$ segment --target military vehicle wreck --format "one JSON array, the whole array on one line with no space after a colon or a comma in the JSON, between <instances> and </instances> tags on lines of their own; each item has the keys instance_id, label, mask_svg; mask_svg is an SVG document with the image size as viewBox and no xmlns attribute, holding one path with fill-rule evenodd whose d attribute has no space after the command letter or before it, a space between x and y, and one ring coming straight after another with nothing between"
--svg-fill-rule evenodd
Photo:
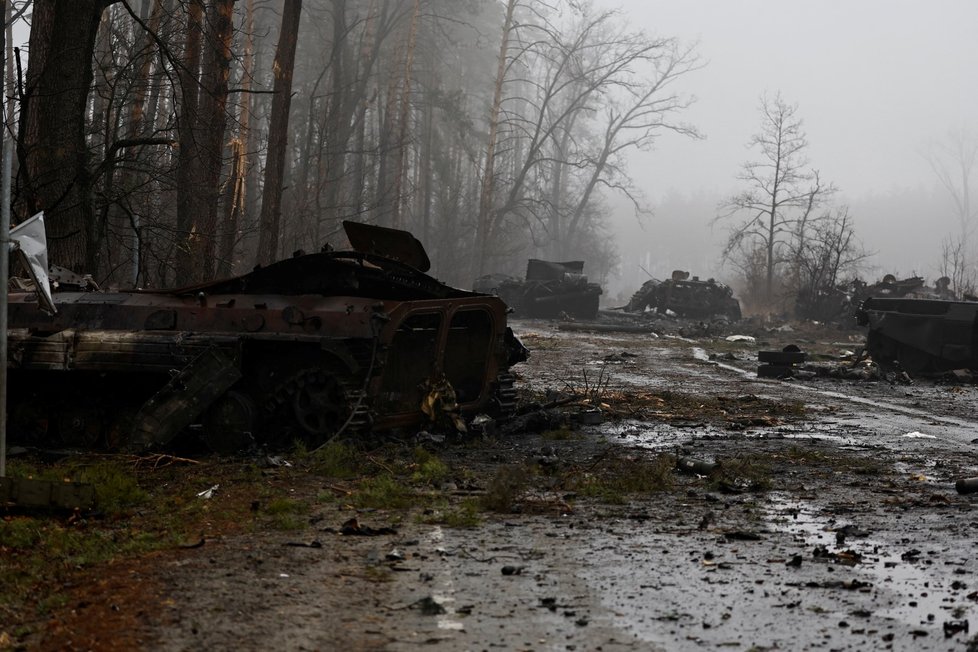
<instances>
[{"instance_id":1,"label":"military vehicle wreck","mask_svg":"<svg viewBox=\"0 0 978 652\"><path fill-rule=\"evenodd\" d=\"M507 326L505 303L495 296L451 288L424 273L431 267L422 245L408 232L348 222L343 224L354 250L298 255L241 276L185 288L165 290L97 291L86 285L63 283L53 295L58 312L52 316L38 312L36 293L17 290L9 292L9 394L11 439L24 443L80 447L150 449L195 431L215 451L232 452L256 445L282 446L299 439L315 444L341 434L345 438L377 431L418 426L429 421L447 421L464 427L463 418L481 413L504 414L515 408L515 392L509 366L525 358L526 352Z\"/></svg>"},{"instance_id":2,"label":"military vehicle wreck","mask_svg":"<svg viewBox=\"0 0 978 652\"><path fill-rule=\"evenodd\" d=\"M672 273L670 280L660 281L654 278L647 281L634 294L624 309L628 312L643 312L648 309L663 313L670 311L677 316L698 319L705 319L721 317L734 321L741 319L741 311L739 301L733 297L733 292L730 287L713 279L702 281L696 275L689 279L689 272L677 270Z\"/></svg>"},{"instance_id":3,"label":"military vehicle wreck","mask_svg":"<svg viewBox=\"0 0 978 652\"><path fill-rule=\"evenodd\" d=\"M594 319L597 314L602 290L599 284L589 282L583 271L584 261L553 262L529 258L525 280L501 275L490 275L478 278L473 286L475 290L498 295L519 317L540 318L556 318L564 316L581 319Z\"/></svg>"},{"instance_id":4,"label":"military vehicle wreck","mask_svg":"<svg viewBox=\"0 0 978 652\"><path fill-rule=\"evenodd\" d=\"M960 369L978 369L978 302L886 297L872 297L864 301L857 312L857 323L869 327L865 349L875 362L885 367L897 367L911 373L939 372Z\"/></svg>"},{"instance_id":5,"label":"military vehicle wreck","mask_svg":"<svg viewBox=\"0 0 978 652\"><path fill-rule=\"evenodd\" d=\"M864 301L872 297L883 298L898 298L902 297L952 300L956 298L950 287L950 279L946 277L937 278L932 288L926 285L924 278L917 276L900 279L891 274L886 274L878 283L869 284L857 278L834 286L821 287L814 291L800 294L795 305L795 316L801 319L806 319L849 326Z\"/></svg>"}]
</instances>

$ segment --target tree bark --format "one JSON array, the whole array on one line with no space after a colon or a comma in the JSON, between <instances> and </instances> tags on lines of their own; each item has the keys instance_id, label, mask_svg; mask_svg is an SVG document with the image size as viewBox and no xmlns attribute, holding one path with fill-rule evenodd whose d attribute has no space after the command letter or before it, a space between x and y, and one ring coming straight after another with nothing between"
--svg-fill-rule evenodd
<instances>
[{"instance_id":1,"label":"tree bark","mask_svg":"<svg viewBox=\"0 0 978 652\"><path fill-rule=\"evenodd\" d=\"M183 56L178 69L178 76L180 88L180 106L177 121L177 129L180 146L178 158L179 163L176 173L177 197L176 234L178 241L175 254L176 276L177 285L189 284L192 279L192 260L191 247L195 215L198 205L196 200L199 190L198 181L200 177L198 150L196 131L199 100L198 85L204 4L202 0L189 0L187 24Z\"/></svg>"},{"instance_id":2,"label":"tree bark","mask_svg":"<svg viewBox=\"0 0 978 652\"><path fill-rule=\"evenodd\" d=\"M95 220L91 194L92 183L85 133L86 106L93 79L93 60L95 41L102 13L114 0L35 0L30 38L30 51L20 129L22 157L19 180L26 209L30 213L45 210L50 261L81 272L95 271L97 252L94 241Z\"/></svg>"},{"instance_id":3,"label":"tree bark","mask_svg":"<svg viewBox=\"0 0 978 652\"><path fill-rule=\"evenodd\" d=\"M201 89L197 135L202 176L201 180L200 207L197 227L198 237L194 239L195 277L198 281L211 280L214 276L218 237L217 230L220 193L220 183L224 152L224 137L227 121L226 109L228 96L231 52L231 41L233 33L233 7L235 0L213 0L208 12L208 28L205 36L201 70Z\"/></svg>"},{"instance_id":4,"label":"tree bark","mask_svg":"<svg viewBox=\"0 0 978 652\"><path fill-rule=\"evenodd\" d=\"M485 164L482 180L476 235L476 267L474 276L478 277L484 274L491 241L491 229L493 202L495 187L494 171L496 142L502 99L502 93L509 47L510 34L513 24L513 12L518 0L508 0L502 33L494 91L493 102L490 109L489 130Z\"/></svg>"},{"instance_id":5,"label":"tree bark","mask_svg":"<svg viewBox=\"0 0 978 652\"><path fill-rule=\"evenodd\" d=\"M259 264L268 264L277 260L278 252L285 157L288 140L289 111L291 101L292 79L302 0L287 0L284 7L281 31L274 64L275 83L269 129L269 138L260 222L258 260Z\"/></svg>"}]
</instances>

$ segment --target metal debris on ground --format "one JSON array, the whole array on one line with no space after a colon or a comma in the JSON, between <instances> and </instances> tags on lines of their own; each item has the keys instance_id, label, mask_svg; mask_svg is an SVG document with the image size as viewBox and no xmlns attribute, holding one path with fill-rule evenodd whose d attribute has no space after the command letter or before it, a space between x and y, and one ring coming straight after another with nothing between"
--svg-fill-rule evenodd
<instances>
[{"instance_id":1,"label":"metal debris on ground","mask_svg":"<svg viewBox=\"0 0 978 652\"><path fill-rule=\"evenodd\" d=\"M762 364L758 366L757 373L758 377L783 379L795 376L798 371L796 365L806 361L807 355L795 345L789 345L780 351L758 351L758 359Z\"/></svg>"},{"instance_id":2,"label":"metal debris on ground","mask_svg":"<svg viewBox=\"0 0 978 652\"><path fill-rule=\"evenodd\" d=\"M219 484L215 484L209 488L198 493L195 495L199 498L207 499L211 499L220 486Z\"/></svg>"}]
</instances>

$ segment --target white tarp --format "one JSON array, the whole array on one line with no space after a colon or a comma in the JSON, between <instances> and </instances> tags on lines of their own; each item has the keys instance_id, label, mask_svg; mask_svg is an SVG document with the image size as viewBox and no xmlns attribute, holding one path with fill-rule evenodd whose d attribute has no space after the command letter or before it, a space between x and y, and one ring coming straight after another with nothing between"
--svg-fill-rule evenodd
<instances>
[{"instance_id":1,"label":"white tarp","mask_svg":"<svg viewBox=\"0 0 978 652\"><path fill-rule=\"evenodd\" d=\"M51 293L48 271L46 236L42 211L10 230L11 252L18 256L34 282L38 297L39 307L50 314L54 314L56 310Z\"/></svg>"}]
</instances>

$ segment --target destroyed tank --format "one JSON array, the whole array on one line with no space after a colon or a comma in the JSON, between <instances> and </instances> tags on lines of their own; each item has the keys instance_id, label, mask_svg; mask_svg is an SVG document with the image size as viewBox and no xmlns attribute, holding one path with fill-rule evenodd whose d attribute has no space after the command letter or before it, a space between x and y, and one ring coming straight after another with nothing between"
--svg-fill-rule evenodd
<instances>
[{"instance_id":1,"label":"destroyed tank","mask_svg":"<svg viewBox=\"0 0 978 652\"><path fill-rule=\"evenodd\" d=\"M600 285L589 282L583 271L584 261L555 262L529 258L525 280L497 274L481 277L472 285L475 289L498 295L510 307L518 317L539 318L552 318L567 317L583 319L595 319L599 308L599 299L602 292Z\"/></svg>"},{"instance_id":2,"label":"destroyed tank","mask_svg":"<svg viewBox=\"0 0 978 652\"><path fill-rule=\"evenodd\" d=\"M874 361L884 367L896 367L911 373L941 372L959 369L978 370L978 302L888 297L871 297L862 302L856 315L858 325L868 327L866 351Z\"/></svg>"},{"instance_id":3,"label":"destroyed tank","mask_svg":"<svg viewBox=\"0 0 978 652\"><path fill-rule=\"evenodd\" d=\"M677 316L698 319L724 317L734 322L741 318L740 302L734 297L730 287L713 279L702 281L696 275L689 279L689 271L675 270L669 280L661 281L654 279L647 281L634 294L625 308L626 312L643 312L648 309L664 313L668 310Z\"/></svg>"},{"instance_id":4,"label":"destroyed tank","mask_svg":"<svg viewBox=\"0 0 978 652\"><path fill-rule=\"evenodd\" d=\"M507 325L505 303L495 296L452 288L423 273L431 267L422 245L408 232L349 222L343 224L354 250L300 254L231 279L172 290L94 291L79 284L64 284L53 293L56 315L39 312L36 293L17 290L9 292L9 429L12 442L53 446L143 450L160 448L194 433L217 452L233 452L256 446L281 447L302 439L310 444L441 421L464 429L465 418L482 413L504 415L516 407L511 365L525 358L526 352Z\"/></svg>"}]
</instances>

